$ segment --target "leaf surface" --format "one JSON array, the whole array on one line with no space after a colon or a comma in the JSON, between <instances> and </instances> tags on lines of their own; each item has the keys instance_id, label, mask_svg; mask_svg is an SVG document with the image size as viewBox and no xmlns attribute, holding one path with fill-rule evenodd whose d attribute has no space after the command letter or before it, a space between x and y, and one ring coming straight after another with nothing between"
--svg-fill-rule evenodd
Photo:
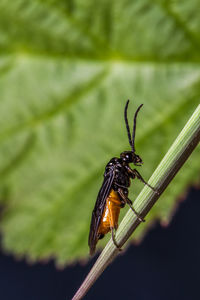
<instances>
[{"instance_id":1,"label":"leaf surface","mask_svg":"<svg viewBox=\"0 0 200 300\"><path fill-rule=\"evenodd\" d=\"M130 122L138 104L145 103L138 117L136 140L136 149L143 159L144 164L140 171L144 178L148 179L198 104L200 97L200 20L198 16L199 1L129 1L67 1L61 0L35 1L15 0L12 4L7 0L0 0L0 89L1 93L0 108L0 201L2 208L0 227L4 249L18 256L24 256L33 261L50 258L54 258L58 264L66 264L78 259L86 258L88 254L87 240L91 214L103 177L104 168L109 159L129 149L123 116L125 101L130 98L129 114ZM188 186L198 181L200 168L199 164L200 148L197 149L164 193L147 218L148 222L140 226L136 232L135 238L140 239L152 223L159 219L164 225L168 223L177 205L177 199L186 192ZM135 179L130 188L130 198L134 200L143 185ZM127 208L121 211L121 219ZM99 244L106 243L106 239Z\"/></svg>"}]
</instances>

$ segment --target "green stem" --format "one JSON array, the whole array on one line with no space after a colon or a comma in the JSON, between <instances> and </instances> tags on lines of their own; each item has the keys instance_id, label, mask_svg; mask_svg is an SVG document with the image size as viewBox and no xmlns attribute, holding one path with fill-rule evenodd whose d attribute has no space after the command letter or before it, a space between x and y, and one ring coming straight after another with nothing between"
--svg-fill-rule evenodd
<instances>
[{"instance_id":1,"label":"green stem","mask_svg":"<svg viewBox=\"0 0 200 300\"><path fill-rule=\"evenodd\" d=\"M176 174L183 165L200 141L200 105L199 105L173 144L149 180L149 184L157 189L158 194L151 190L149 187L145 186L137 198L134 202L134 207L139 214L144 218ZM72 300L78 300L83 298L83 297L94 283L104 270L118 254L118 250L116 248L111 239L102 252L91 270ZM122 246L140 223L137 218L130 209L129 210L120 224L119 228L116 233L116 240L118 245Z\"/></svg>"}]
</instances>

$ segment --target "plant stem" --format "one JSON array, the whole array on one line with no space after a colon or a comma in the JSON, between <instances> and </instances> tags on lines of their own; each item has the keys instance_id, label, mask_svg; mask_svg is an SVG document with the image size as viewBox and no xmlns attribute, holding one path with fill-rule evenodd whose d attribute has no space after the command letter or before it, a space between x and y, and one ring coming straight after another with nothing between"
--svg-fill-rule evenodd
<instances>
[{"instance_id":1,"label":"plant stem","mask_svg":"<svg viewBox=\"0 0 200 300\"><path fill-rule=\"evenodd\" d=\"M137 198L134 202L134 207L141 217L145 217L155 203L187 159L198 144L200 140L200 105L199 105L173 144L149 180L149 184L154 187L155 187L159 194L152 191L149 187L145 186ZM119 252L111 240L107 244L79 289L74 296L72 300L77 300L82 299L87 292L104 270L111 262L116 257ZM121 247L127 240L140 223L140 222L130 209L129 210L122 221L116 233L116 242Z\"/></svg>"}]
</instances>

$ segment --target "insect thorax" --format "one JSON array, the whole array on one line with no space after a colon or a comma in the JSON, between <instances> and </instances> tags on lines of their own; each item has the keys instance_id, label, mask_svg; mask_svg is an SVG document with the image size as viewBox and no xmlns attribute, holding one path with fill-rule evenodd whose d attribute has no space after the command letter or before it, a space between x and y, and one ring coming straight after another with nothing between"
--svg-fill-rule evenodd
<instances>
[{"instance_id":1,"label":"insect thorax","mask_svg":"<svg viewBox=\"0 0 200 300\"><path fill-rule=\"evenodd\" d=\"M114 172L114 174L113 187L119 185L117 186L129 187L130 185L130 176L126 168L126 164L119 158L115 157L110 160L105 169L105 171L104 176L108 176L110 174Z\"/></svg>"}]
</instances>

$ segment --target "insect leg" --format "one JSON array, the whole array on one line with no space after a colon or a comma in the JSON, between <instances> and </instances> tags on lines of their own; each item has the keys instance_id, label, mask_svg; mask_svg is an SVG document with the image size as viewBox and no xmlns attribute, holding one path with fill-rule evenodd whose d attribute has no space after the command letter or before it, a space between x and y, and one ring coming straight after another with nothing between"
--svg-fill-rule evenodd
<instances>
[{"instance_id":1,"label":"insect leg","mask_svg":"<svg viewBox=\"0 0 200 300\"><path fill-rule=\"evenodd\" d=\"M118 184L120 183L115 182L114 184L118 186L123 188L127 188L127 186L123 185Z\"/></svg>"},{"instance_id":2,"label":"insect leg","mask_svg":"<svg viewBox=\"0 0 200 300\"><path fill-rule=\"evenodd\" d=\"M142 182L150 188L155 192L158 194L159 194L157 190L146 182L141 175L136 169L133 169L132 171L135 176L136 177Z\"/></svg>"},{"instance_id":3,"label":"insect leg","mask_svg":"<svg viewBox=\"0 0 200 300\"><path fill-rule=\"evenodd\" d=\"M140 216L132 206L132 202L124 193L122 189L119 189L118 191L123 200L128 204L131 209L137 217L140 222L145 222L145 220L141 217Z\"/></svg>"},{"instance_id":4,"label":"insect leg","mask_svg":"<svg viewBox=\"0 0 200 300\"><path fill-rule=\"evenodd\" d=\"M117 227L117 224L114 224L113 212L111 206L110 208L110 204L108 201L107 206L108 204L109 216L110 227L112 238L112 240L117 249L120 251L122 250L118 244L117 243L115 238L115 234L114 229L118 228Z\"/></svg>"},{"instance_id":5,"label":"insect leg","mask_svg":"<svg viewBox=\"0 0 200 300\"><path fill-rule=\"evenodd\" d=\"M115 237L114 227L113 229L113 227L109 228L111 229L112 240L114 244L119 251L122 251L121 247L117 244Z\"/></svg>"}]
</instances>

